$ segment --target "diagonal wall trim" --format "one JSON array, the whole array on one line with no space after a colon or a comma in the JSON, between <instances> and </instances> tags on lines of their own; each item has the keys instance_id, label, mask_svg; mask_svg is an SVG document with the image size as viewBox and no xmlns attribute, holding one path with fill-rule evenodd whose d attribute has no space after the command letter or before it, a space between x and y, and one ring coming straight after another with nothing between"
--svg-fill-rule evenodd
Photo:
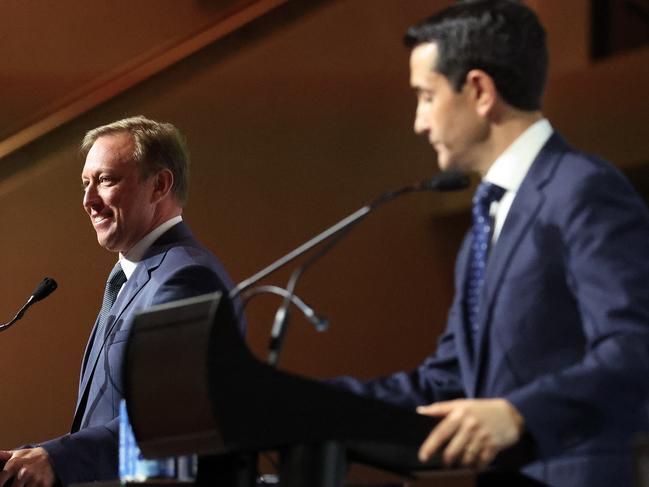
<instances>
[{"instance_id":1,"label":"diagonal wall trim","mask_svg":"<svg viewBox=\"0 0 649 487\"><path fill-rule=\"evenodd\" d=\"M28 144L60 126L145 80L173 64L189 56L202 48L231 33L246 24L264 15L280 5L285 4L289 0L258 0L227 17L173 45L163 46L148 52L122 65L78 90L43 118L0 141L0 159Z\"/></svg>"}]
</instances>

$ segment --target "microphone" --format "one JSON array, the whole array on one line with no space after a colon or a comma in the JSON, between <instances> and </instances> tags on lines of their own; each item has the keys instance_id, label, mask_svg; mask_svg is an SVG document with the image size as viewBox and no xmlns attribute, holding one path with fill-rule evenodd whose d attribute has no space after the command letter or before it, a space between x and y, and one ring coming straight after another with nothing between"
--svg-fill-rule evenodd
<instances>
[{"instance_id":1,"label":"microphone","mask_svg":"<svg viewBox=\"0 0 649 487\"><path fill-rule=\"evenodd\" d=\"M450 170L441 172L436 176L419 184L417 191L429 190L446 192L447 191L453 191L465 189L470 185L470 179L465 174L458 171Z\"/></svg>"},{"instance_id":2,"label":"microphone","mask_svg":"<svg viewBox=\"0 0 649 487\"><path fill-rule=\"evenodd\" d=\"M30 301L35 302L39 301L45 298L51 294L57 287L57 283L54 279L49 277L45 277L37 287L30 297L28 302Z\"/></svg>"},{"instance_id":3,"label":"microphone","mask_svg":"<svg viewBox=\"0 0 649 487\"><path fill-rule=\"evenodd\" d=\"M469 179L465 174L455 171L442 171L432 178L394 191L384 193L373 201L327 229L250 277L242 281L230 291L229 297L233 298L256 283L295 259L322 242L331 239L329 243L317 253L312 256L300 267L293 272L286 288L287 293L282 304L276 313L271 334L271 342L269 348L268 364L276 365L286 331L289 315L288 311L294 295L295 287L300 276L310 265L321 257L337 243L353 226L378 207L404 194L422 191L453 191L463 189L469 186Z\"/></svg>"},{"instance_id":4,"label":"microphone","mask_svg":"<svg viewBox=\"0 0 649 487\"><path fill-rule=\"evenodd\" d=\"M17 321L22 318L27 309L34 303L43 299L50 295L57 287L57 283L53 278L45 277L39 284L27 301L21 308L11 321L4 324L0 325L0 332L4 331L14 324Z\"/></svg>"},{"instance_id":5,"label":"microphone","mask_svg":"<svg viewBox=\"0 0 649 487\"><path fill-rule=\"evenodd\" d=\"M384 193L374 200L369 206L371 212L377 207L394 199L402 195L414 192L429 191L438 191L443 192L461 190L467 188L470 183L470 179L464 174L458 171L452 170L447 171L442 171L432 178L412 185L401 188L397 190Z\"/></svg>"},{"instance_id":6,"label":"microphone","mask_svg":"<svg viewBox=\"0 0 649 487\"><path fill-rule=\"evenodd\" d=\"M378 206L404 194L422 191L453 191L467 188L470 182L467 176L457 171L442 171L432 178L394 191L383 193L371 203L363 207L285 255L250 277L242 281L230 291L229 297L233 298L262 279L266 277L322 242L337 234L348 227L353 226L356 222L364 217Z\"/></svg>"},{"instance_id":7,"label":"microphone","mask_svg":"<svg viewBox=\"0 0 649 487\"><path fill-rule=\"evenodd\" d=\"M294 293L298 280L306 269L323 256L334 246L363 218L380 206L405 194L422 191L453 191L467 188L470 182L469 178L463 173L456 171L442 171L431 179L382 194L371 203L362 208L330 229L340 225L333 233L329 234L325 238L335 235L333 239L318 252L314 254L293 272L286 287L288 294L276 313L271 331L271 337L269 348L268 363L273 366L277 364L290 318L289 312L290 300ZM321 236L329 231L325 231Z\"/></svg>"}]
</instances>

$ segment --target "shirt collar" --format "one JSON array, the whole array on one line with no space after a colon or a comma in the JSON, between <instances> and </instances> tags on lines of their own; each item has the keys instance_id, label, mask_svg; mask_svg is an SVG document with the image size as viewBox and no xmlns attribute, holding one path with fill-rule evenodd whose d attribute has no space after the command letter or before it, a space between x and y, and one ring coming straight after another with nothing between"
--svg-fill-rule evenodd
<instances>
[{"instance_id":1,"label":"shirt collar","mask_svg":"<svg viewBox=\"0 0 649 487\"><path fill-rule=\"evenodd\" d=\"M508 191L517 192L535 159L553 132L553 128L547 119L543 118L530 126L494 161L484 178L484 180L497 185Z\"/></svg>"},{"instance_id":2,"label":"shirt collar","mask_svg":"<svg viewBox=\"0 0 649 487\"><path fill-rule=\"evenodd\" d=\"M119 257L119 261L128 280L133 273L137 265L154 242L164 233L173 226L182 221L182 216L179 215L168 220L157 227L145 236L137 243L125 254L120 253Z\"/></svg>"}]
</instances>

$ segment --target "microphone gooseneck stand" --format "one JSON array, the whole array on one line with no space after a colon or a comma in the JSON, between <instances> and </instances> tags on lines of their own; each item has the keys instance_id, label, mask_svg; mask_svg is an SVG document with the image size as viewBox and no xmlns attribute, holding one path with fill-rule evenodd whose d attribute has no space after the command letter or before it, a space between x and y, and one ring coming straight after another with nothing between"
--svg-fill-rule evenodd
<instances>
[{"instance_id":1,"label":"microphone gooseneck stand","mask_svg":"<svg viewBox=\"0 0 649 487\"><path fill-rule=\"evenodd\" d=\"M299 279L307 269L326 254L339 242L362 220L369 214L384 204L392 201L403 195L415 192L428 191L452 191L466 188L470 184L467 176L458 172L453 171L449 172L442 172L432 179L384 193L378 197L374 201L357 211L358 216L332 235L331 241L318 251L309 257L301 266L294 270L290 277L286 287L288 294L276 313L271 334L271 338L269 347L268 364L272 366L277 365L289 324L289 307Z\"/></svg>"},{"instance_id":2,"label":"microphone gooseneck stand","mask_svg":"<svg viewBox=\"0 0 649 487\"><path fill-rule=\"evenodd\" d=\"M283 301L275 315L269 347L268 365L276 368L289 322L289 312L291 303L295 304L308 318L308 314L298 303L302 301L295 295L296 284L302 274L350 232L353 227L378 207L405 194L422 191L451 191L466 188L469 184L469 180L464 174L443 172L430 180L382 194L371 203L363 207L242 282L230 292L230 298L242 293L245 299L243 304L254 295L263 292L274 292L283 296ZM306 485L314 487L339 487L343 485L346 467L346 447L342 442L332 440L316 444L302 443L284 447L279 451L280 463L279 473L280 485L287 487L296 487ZM265 277L319 244L328 240L327 244L309 257L298 267L292 273L285 289L273 286L261 286L245 291ZM245 487L243 482L236 487Z\"/></svg>"},{"instance_id":3,"label":"microphone gooseneck stand","mask_svg":"<svg viewBox=\"0 0 649 487\"><path fill-rule=\"evenodd\" d=\"M277 365L288 326L290 315L290 306L294 299L297 282L306 269L323 256L343 238L347 235L350 230L370 213L380 206L405 194L424 191L453 191L466 188L470 184L467 176L461 173L453 171L445 171L428 180L384 193L371 202L314 237L247 279L241 282L228 295L233 298L252 286L259 281L300 256L319 244L330 239L329 243L311 256L299 267L292 273L286 287L283 301L276 313L271 333L271 338L269 347L268 364L273 366Z\"/></svg>"},{"instance_id":4,"label":"microphone gooseneck stand","mask_svg":"<svg viewBox=\"0 0 649 487\"><path fill-rule=\"evenodd\" d=\"M470 182L467 177L459 173L442 172L430 180L382 194L371 203L361 208L240 283L229 292L230 300L240 295L243 309L252 298L260 294L269 293L282 296L283 300L276 313L271 334L268 361L268 367L276 367L289 321L289 310L292 303L318 328L325 321L294 294L298 280L303 273L350 232L352 228L376 208L404 194L421 191L450 191L466 188ZM318 442L297 442L279 447L279 478L281 487L343 487L347 461L347 447L343 442L332 439ZM241 451L216 457L205 457L199 460L197 486L204 487L217 483L229 487L256 487L257 459L258 452ZM292 272L286 288L275 286L254 286L261 280L326 240L325 245L310 256Z\"/></svg>"},{"instance_id":5,"label":"microphone gooseneck stand","mask_svg":"<svg viewBox=\"0 0 649 487\"><path fill-rule=\"evenodd\" d=\"M317 314L314 309L301 299L295 293L291 296L287 290L278 286L270 285L262 285L246 290L241 293L242 309L246 307L251 300L255 297L264 294L272 294L290 299L293 304L298 308L306 319L313 324L314 328L319 332L327 331L329 324L328 319L324 316Z\"/></svg>"}]
</instances>

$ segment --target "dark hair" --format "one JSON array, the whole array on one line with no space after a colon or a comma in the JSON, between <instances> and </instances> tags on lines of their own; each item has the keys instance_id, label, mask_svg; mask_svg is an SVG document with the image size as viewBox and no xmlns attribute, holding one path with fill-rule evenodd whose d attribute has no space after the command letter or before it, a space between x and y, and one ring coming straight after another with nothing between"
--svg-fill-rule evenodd
<instances>
[{"instance_id":1,"label":"dark hair","mask_svg":"<svg viewBox=\"0 0 649 487\"><path fill-rule=\"evenodd\" d=\"M436 66L430 68L447 77L456 91L460 90L465 83L468 72L473 69L483 70L492 77L499 93L508 104L523 110L536 110L540 108L547 75L548 59L545 30L532 10L516 0L472 0L459 2L412 27L407 31L404 41L407 46L412 48L423 43L433 42L437 45L438 55Z\"/></svg>"},{"instance_id":2,"label":"dark hair","mask_svg":"<svg viewBox=\"0 0 649 487\"><path fill-rule=\"evenodd\" d=\"M141 177L145 179L163 169L169 169L174 177L172 192L180 204L184 206L187 200L190 161L184 138L175 126L169 123L160 123L142 116L136 116L117 121L94 129L87 132L81 144L81 154L86 155L97 139L103 136L119 133L129 133L133 139L135 147L132 155L133 159L139 166Z\"/></svg>"}]
</instances>

